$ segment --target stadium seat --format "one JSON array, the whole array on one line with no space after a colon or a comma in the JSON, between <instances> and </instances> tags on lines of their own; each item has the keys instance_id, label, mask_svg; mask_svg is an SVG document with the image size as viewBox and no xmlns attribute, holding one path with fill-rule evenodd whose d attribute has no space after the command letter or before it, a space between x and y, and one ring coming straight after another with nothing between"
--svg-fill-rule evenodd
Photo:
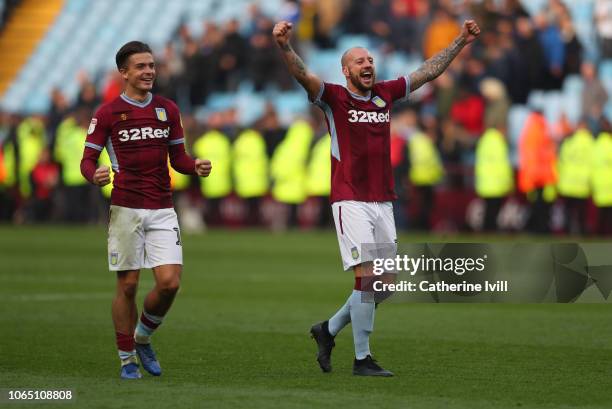
<instances>
[{"instance_id":1,"label":"stadium seat","mask_svg":"<svg viewBox=\"0 0 612 409\"><path fill-rule=\"evenodd\" d=\"M302 90L292 91L280 93L275 97L271 99L280 117L284 119L285 122L290 120L303 113L308 111L309 103L306 93Z\"/></svg>"},{"instance_id":2,"label":"stadium seat","mask_svg":"<svg viewBox=\"0 0 612 409\"><path fill-rule=\"evenodd\" d=\"M71 98L75 97L78 86L75 81L78 72L85 70L91 78L102 77L107 70L114 68L114 55L118 47L130 40L137 38L150 43L155 48L161 48L171 37L183 16L187 14L191 3L211 3L203 2L149 0L146 7L142 7L142 2L135 0L109 1L77 0L67 0L62 11L17 78L9 88L2 100L2 106L13 111L33 112L49 104L49 89L60 86ZM48 67L54 67L53 71L49 74ZM199 6L203 11L207 6Z\"/></svg>"}]
</instances>

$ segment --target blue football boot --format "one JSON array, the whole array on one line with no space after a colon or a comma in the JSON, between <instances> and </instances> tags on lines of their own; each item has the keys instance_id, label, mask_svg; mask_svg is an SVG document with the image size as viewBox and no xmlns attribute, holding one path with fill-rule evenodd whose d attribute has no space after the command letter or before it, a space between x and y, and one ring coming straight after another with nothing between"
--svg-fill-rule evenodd
<instances>
[{"instance_id":1,"label":"blue football boot","mask_svg":"<svg viewBox=\"0 0 612 409\"><path fill-rule=\"evenodd\" d=\"M135 348L143 368L153 376L161 376L161 369L160 365L152 348L150 344L142 344L136 343Z\"/></svg>"},{"instance_id":2,"label":"blue football boot","mask_svg":"<svg viewBox=\"0 0 612 409\"><path fill-rule=\"evenodd\" d=\"M139 370L139 368L138 364L132 362L125 365L122 365L121 369L120 376L123 379L138 379L142 378L142 376Z\"/></svg>"}]
</instances>

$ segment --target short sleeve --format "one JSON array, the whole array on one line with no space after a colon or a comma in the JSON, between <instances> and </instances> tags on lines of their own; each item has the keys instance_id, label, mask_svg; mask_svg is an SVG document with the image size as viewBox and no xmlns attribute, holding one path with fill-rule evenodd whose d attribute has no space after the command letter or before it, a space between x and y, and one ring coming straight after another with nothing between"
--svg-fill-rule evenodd
<instances>
[{"instance_id":1,"label":"short sleeve","mask_svg":"<svg viewBox=\"0 0 612 409\"><path fill-rule=\"evenodd\" d=\"M387 89L393 101L404 100L408 98L410 91L410 80L408 76L403 76L405 77L400 77L394 80L385 81L380 84L386 89Z\"/></svg>"},{"instance_id":2,"label":"short sleeve","mask_svg":"<svg viewBox=\"0 0 612 409\"><path fill-rule=\"evenodd\" d=\"M85 146L94 149L98 151L102 151L106 145L110 133L111 125L108 115L104 109L104 107L100 107L96 112L91 120L87 131L87 135L85 143Z\"/></svg>"},{"instance_id":3,"label":"short sleeve","mask_svg":"<svg viewBox=\"0 0 612 409\"><path fill-rule=\"evenodd\" d=\"M184 137L184 131L181 117L180 112L178 108L174 102L170 101L168 105L168 117L170 128L170 133L168 143L170 145L176 145L181 144L185 142Z\"/></svg>"},{"instance_id":4,"label":"short sleeve","mask_svg":"<svg viewBox=\"0 0 612 409\"><path fill-rule=\"evenodd\" d=\"M337 94L337 88L341 87L335 84L326 83L322 82L321 87L315 99L311 102L317 106L322 107L325 105L331 106Z\"/></svg>"}]
</instances>

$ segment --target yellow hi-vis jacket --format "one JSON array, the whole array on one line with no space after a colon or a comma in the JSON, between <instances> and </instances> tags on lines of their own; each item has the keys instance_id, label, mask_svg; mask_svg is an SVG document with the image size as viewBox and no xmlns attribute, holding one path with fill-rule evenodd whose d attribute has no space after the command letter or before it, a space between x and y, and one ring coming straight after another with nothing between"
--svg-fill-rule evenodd
<instances>
[{"instance_id":1,"label":"yellow hi-vis jacket","mask_svg":"<svg viewBox=\"0 0 612 409\"><path fill-rule=\"evenodd\" d=\"M102 194L105 198L110 199L113 187L114 173L112 168L112 164L108 153L105 148L101 153L98 160L98 166L102 166L104 165L109 167L110 171L110 183L100 188Z\"/></svg>"},{"instance_id":2,"label":"yellow hi-vis jacket","mask_svg":"<svg viewBox=\"0 0 612 409\"><path fill-rule=\"evenodd\" d=\"M307 186L306 188L308 196L329 196L331 189L331 160L330 156L331 148L331 138L329 134L326 134L319 139L315 144L311 152L311 156L307 172Z\"/></svg>"},{"instance_id":3,"label":"yellow hi-vis jacket","mask_svg":"<svg viewBox=\"0 0 612 409\"><path fill-rule=\"evenodd\" d=\"M579 129L562 143L559 154L558 169L559 174L558 183L558 190L560 194L567 197L584 199L589 197L590 193L592 158L594 142L592 135L587 129Z\"/></svg>"},{"instance_id":4,"label":"yellow hi-vis jacket","mask_svg":"<svg viewBox=\"0 0 612 409\"><path fill-rule=\"evenodd\" d=\"M231 147L229 138L218 130L210 130L201 136L193 145L193 151L196 157L210 160L214 169L207 178L200 178L200 183L202 194L208 198L219 198L227 196L231 191Z\"/></svg>"},{"instance_id":5,"label":"yellow hi-vis jacket","mask_svg":"<svg viewBox=\"0 0 612 409\"><path fill-rule=\"evenodd\" d=\"M438 183L442 178L444 174L444 170L440 160L438 152L432 140L425 134L421 132L416 132L409 140L408 146L410 161L410 167L409 174L412 184L419 186L432 186Z\"/></svg>"},{"instance_id":6,"label":"yellow hi-vis jacket","mask_svg":"<svg viewBox=\"0 0 612 409\"><path fill-rule=\"evenodd\" d=\"M177 171L171 167L170 163L168 164L169 170L171 189L174 191L180 191L184 190L188 188L190 183L190 175L183 174Z\"/></svg>"},{"instance_id":7,"label":"yellow hi-vis jacket","mask_svg":"<svg viewBox=\"0 0 612 409\"><path fill-rule=\"evenodd\" d=\"M87 130L78 126L73 118L69 117L60 123L57 129L54 153L55 160L62 165L62 181L65 186L81 186L88 183L81 173L80 166L81 159L87 134Z\"/></svg>"},{"instance_id":8,"label":"yellow hi-vis jacket","mask_svg":"<svg viewBox=\"0 0 612 409\"><path fill-rule=\"evenodd\" d=\"M232 154L233 162L233 171L235 190L236 194L242 198L247 198L260 197L266 194L269 188L268 162L265 140L259 132L249 129L240 133L233 145L233 150Z\"/></svg>"},{"instance_id":9,"label":"yellow hi-vis jacket","mask_svg":"<svg viewBox=\"0 0 612 409\"><path fill-rule=\"evenodd\" d=\"M612 206L612 133L602 132L598 137L594 144L592 160L592 178L593 200L596 206L601 207L608 207Z\"/></svg>"},{"instance_id":10,"label":"yellow hi-vis jacket","mask_svg":"<svg viewBox=\"0 0 612 409\"><path fill-rule=\"evenodd\" d=\"M491 128L485 131L479 140L477 144L475 156L475 186L478 196L485 198L500 198L509 194L512 190L514 186L514 178L508 150L508 146L503 134L499 130Z\"/></svg>"},{"instance_id":11,"label":"yellow hi-vis jacket","mask_svg":"<svg viewBox=\"0 0 612 409\"><path fill-rule=\"evenodd\" d=\"M0 186L3 186L6 178L7 178L7 171L5 167L4 158L4 154L2 149L0 149Z\"/></svg>"},{"instance_id":12,"label":"yellow hi-vis jacket","mask_svg":"<svg viewBox=\"0 0 612 409\"><path fill-rule=\"evenodd\" d=\"M2 163L0 166L2 166L4 173L4 177L0 181L0 187L13 187L16 182L16 162L14 144L8 141L3 147L0 145L1 152L3 156Z\"/></svg>"},{"instance_id":13,"label":"yellow hi-vis jacket","mask_svg":"<svg viewBox=\"0 0 612 409\"><path fill-rule=\"evenodd\" d=\"M284 139L277 147L272 157L271 170L271 174L274 185L272 191L273 196L277 201L290 204L298 204L303 202L306 197L306 165L313 136L313 131L310 125L304 120L297 120L289 129Z\"/></svg>"},{"instance_id":14,"label":"yellow hi-vis jacket","mask_svg":"<svg viewBox=\"0 0 612 409\"><path fill-rule=\"evenodd\" d=\"M36 165L42 152L46 145L46 135L44 125L39 119L33 118L27 118L20 123L17 128L17 139L19 147L19 167L18 171L19 179L19 187L21 195L26 199L32 194L32 188L30 180L30 176L33 169Z\"/></svg>"}]
</instances>

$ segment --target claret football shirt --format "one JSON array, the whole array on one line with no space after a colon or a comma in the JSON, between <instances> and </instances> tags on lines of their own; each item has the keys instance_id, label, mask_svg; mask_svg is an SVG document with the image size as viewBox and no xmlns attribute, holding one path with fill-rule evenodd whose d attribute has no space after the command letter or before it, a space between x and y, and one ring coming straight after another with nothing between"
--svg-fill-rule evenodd
<instances>
[{"instance_id":1,"label":"claret football shirt","mask_svg":"<svg viewBox=\"0 0 612 409\"><path fill-rule=\"evenodd\" d=\"M331 203L344 200L352 200L368 202L382 202L396 199L390 156L390 111L395 101L407 98L410 90L408 77L401 77L397 79L376 83L367 96L361 96L353 93L343 86L327 83L323 83L318 96L313 102L323 110L331 137L332 185L330 199Z\"/></svg>"},{"instance_id":2,"label":"claret football shirt","mask_svg":"<svg viewBox=\"0 0 612 409\"><path fill-rule=\"evenodd\" d=\"M133 208L151 209L168 208L173 207L168 168L169 146L184 144L183 130L178 107L171 100L149 93L147 99L142 102L135 101L123 94L98 109L90 123L85 145L87 154L87 147L99 152L106 148L111 160L114 176L111 204Z\"/></svg>"}]
</instances>

